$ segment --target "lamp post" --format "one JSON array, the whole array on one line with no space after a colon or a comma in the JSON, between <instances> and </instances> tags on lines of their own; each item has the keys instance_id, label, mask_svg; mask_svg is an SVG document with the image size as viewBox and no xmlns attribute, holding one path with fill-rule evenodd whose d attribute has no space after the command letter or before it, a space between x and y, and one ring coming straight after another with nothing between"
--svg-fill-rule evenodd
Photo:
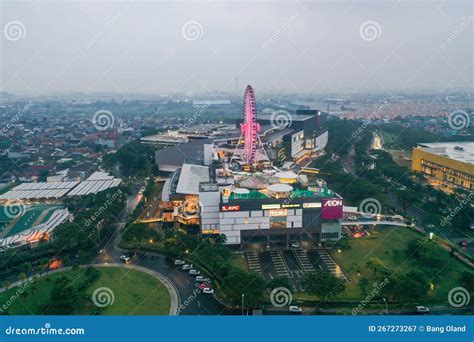
<instances>
[{"instance_id":1,"label":"lamp post","mask_svg":"<svg viewBox=\"0 0 474 342\"><path fill-rule=\"evenodd\" d=\"M242 294L242 317L244 314L244 296L246 295Z\"/></svg>"},{"instance_id":2,"label":"lamp post","mask_svg":"<svg viewBox=\"0 0 474 342\"><path fill-rule=\"evenodd\" d=\"M385 314L388 315L388 305L386 300L384 296L383 299L383 300L385 304Z\"/></svg>"}]
</instances>

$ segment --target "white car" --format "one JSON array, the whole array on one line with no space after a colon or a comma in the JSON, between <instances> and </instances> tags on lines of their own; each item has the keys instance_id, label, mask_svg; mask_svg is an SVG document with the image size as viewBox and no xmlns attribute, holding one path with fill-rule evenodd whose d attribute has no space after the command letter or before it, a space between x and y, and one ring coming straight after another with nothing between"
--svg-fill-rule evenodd
<instances>
[{"instance_id":1,"label":"white car","mask_svg":"<svg viewBox=\"0 0 474 342\"><path fill-rule=\"evenodd\" d=\"M294 313L302 313L302 308L297 306L290 306L289 308L289 312Z\"/></svg>"},{"instance_id":2,"label":"white car","mask_svg":"<svg viewBox=\"0 0 474 342\"><path fill-rule=\"evenodd\" d=\"M203 289L203 293L206 294L213 294L214 292L214 290L210 288L207 287Z\"/></svg>"},{"instance_id":3,"label":"white car","mask_svg":"<svg viewBox=\"0 0 474 342\"><path fill-rule=\"evenodd\" d=\"M184 265L185 263L185 261L181 260L175 260L174 263L174 265Z\"/></svg>"},{"instance_id":4,"label":"white car","mask_svg":"<svg viewBox=\"0 0 474 342\"><path fill-rule=\"evenodd\" d=\"M295 242L291 244L291 247L295 248L299 248L300 247L300 243L299 242Z\"/></svg>"},{"instance_id":5,"label":"white car","mask_svg":"<svg viewBox=\"0 0 474 342\"><path fill-rule=\"evenodd\" d=\"M129 257L125 255L122 255L121 254L120 259L126 263L127 263L131 260L130 259Z\"/></svg>"},{"instance_id":6,"label":"white car","mask_svg":"<svg viewBox=\"0 0 474 342\"><path fill-rule=\"evenodd\" d=\"M201 283L206 282L210 282L210 279L205 277L201 275L197 275L199 276L196 276L196 282L200 282Z\"/></svg>"},{"instance_id":7,"label":"white car","mask_svg":"<svg viewBox=\"0 0 474 342\"><path fill-rule=\"evenodd\" d=\"M193 265L185 264L186 265L182 265L181 269L185 271L191 270L193 267Z\"/></svg>"},{"instance_id":8,"label":"white car","mask_svg":"<svg viewBox=\"0 0 474 342\"><path fill-rule=\"evenodd\" d=\"M419 313L429 313L429 308L428 308L424 306L416 306L416 311Z\"/></svg>"},{"instance_id":9,"label":"white car","mask_svg":"<svg viewBox=\"0 0 474 342\"><path fill-rule=\"evenodd\" d=\"M200 275L200 271L195 269L191 269L190 271L189 269L189 275L191 275L195 276Z\"/></svg>"}]
</instances>

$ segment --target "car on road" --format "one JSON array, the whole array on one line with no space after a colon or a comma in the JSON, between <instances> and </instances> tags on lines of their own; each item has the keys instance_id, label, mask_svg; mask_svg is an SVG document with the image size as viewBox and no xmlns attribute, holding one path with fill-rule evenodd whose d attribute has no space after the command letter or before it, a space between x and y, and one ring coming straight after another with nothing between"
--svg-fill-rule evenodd
<instances>
[{"instance_id":1,"label":"car on road","mask_svg":"<svg viewBox=\"0 0 474 342\"><path fill-rule=\"evenodd\" d=\"M131 260L130 259L129 257L125 255L121 255L120 257L120 261L121 260L126 263L127 263Z\"/></svg>"},{"instance_id":2,"label":"car on road","mask_svg":"<svg viewBox=\"0 0 474 342\"><path fill-rule=\"evenodd\" d=\"M214 292L214 290L208 287L207 287L203 289L203 293L206 294L213 294Z\"/></svg>"},{"instance_id":3,"label":"car on road","mask_svg":"<svg viewBox=\"0 0 474 342\"><path fill-rule=\"evenodd\" d=\"M190 264L184 264L186 265L182 265L181 269L185 271L188 271L192 269L193 267L193 265L192 264L188 265Z\"/></svg>"},{"instance_id":4,"label":"car on road","mask_svg":"<svg viewBox=\"0 0 474 342\"><path fill-rule=\"evenodd\" d=\"M174 265L184 265L185 263L185 261L177 259L177 260L174 261Z\"/></svg>"},{"instance_id":5,"label":"car on road","mask_svg":"<svg viewBox=\"0 0 474 342\"><path fill-rule=\"evenodd\" d=\"M200 275L200 271L195 269L190 269L189 271L189 275L191 275L195 276Z\"/></svg>"},{"instance_id":6,"label":"car on road","mask_svg":"<svg viewBox=\"0 0 474 342\"><path fill-rule=\"evenodd\" d=\"M295 242L291 244L291 247L294 248L300 248L300 243L299 242Z\"/></svg>"},{"instance_id":7,"label":"car on road","mask_svg":"<svg viewBox=\"0 0 474 342\"><path fill-rule=\"evenodd\" d=\"M428 314L429 312L429 308L428 308L424 306L416 306L416 312L420 314Z\"/></svg>"},{"instance_id":8,"label":"car on road","mask_svg":"<svg viewBox=\"0 0 474 342\"><path fill-rule=\"evenodd\" d=\"M197 275L195 280L197 281L195 282L210 282L210 279L205 277L201 275Z\"/></svg>"},{"instance_id":9,"label":"car on road","mask_svg":"<svg viewBox=\"0 0 474 342\"><path fill-rule=\"evenodd\" d=\"M290 306L289 308L289 312L292 313L302 313L302 308L297 306Z\"/></svg>"}]
</instances>

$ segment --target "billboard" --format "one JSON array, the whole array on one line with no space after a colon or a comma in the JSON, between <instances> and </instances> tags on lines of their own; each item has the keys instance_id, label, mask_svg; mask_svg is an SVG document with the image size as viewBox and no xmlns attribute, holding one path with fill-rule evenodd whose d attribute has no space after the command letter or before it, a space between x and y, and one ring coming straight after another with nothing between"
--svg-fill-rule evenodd
<instances>
[{"instance_id":1,"label":"billboard","mask_svg":"<svg viewBox=\"0 0 474 342\"><path fill-rule=\"evenodd\" d=\"M338 198L332 198L328 199L323 199L322 202L322 219L338 219L342 218L343 214L343 206L342 199Z\"/></svg>"}]
</instances>

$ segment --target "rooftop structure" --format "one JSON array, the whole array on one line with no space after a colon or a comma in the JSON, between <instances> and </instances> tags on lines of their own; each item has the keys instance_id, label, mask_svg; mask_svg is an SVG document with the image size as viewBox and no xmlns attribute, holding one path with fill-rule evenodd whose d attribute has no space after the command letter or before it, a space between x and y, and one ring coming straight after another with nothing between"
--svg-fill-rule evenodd
<instances>
[{"instance_id":1,"label":"rooftop structure","mask_svg":"<svg viewBox=\"0 0 474 342\"><path fill-rule=\"evenodd\" d=\"M412 171L421 172L425 174L433 185L447 191L451 191L456 187L472 190L474 187L474 142L446 142L442 143L420 143L417 147L413 149L412 162Z\"/></svg>"}]
</instances>

